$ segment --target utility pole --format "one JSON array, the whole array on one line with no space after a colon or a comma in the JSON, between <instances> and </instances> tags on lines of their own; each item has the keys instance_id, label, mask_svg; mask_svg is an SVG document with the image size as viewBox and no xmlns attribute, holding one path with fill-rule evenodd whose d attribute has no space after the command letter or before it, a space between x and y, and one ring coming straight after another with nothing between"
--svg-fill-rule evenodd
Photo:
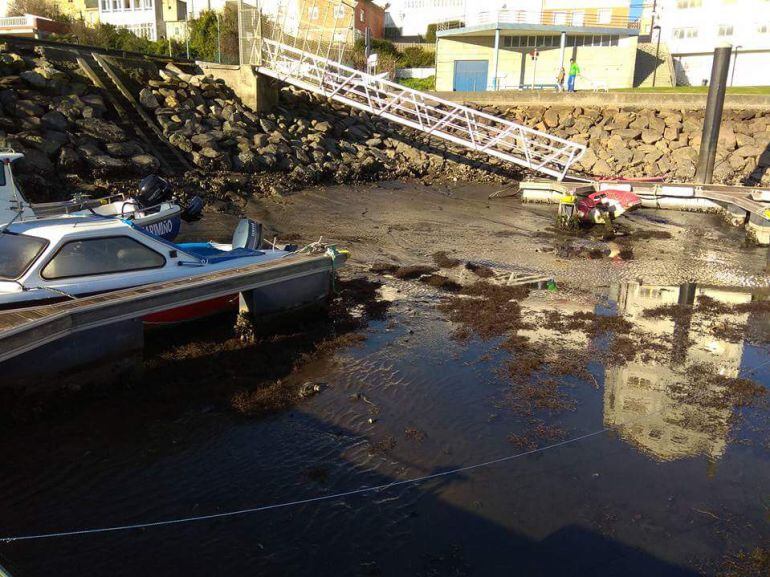
<instances>
[{"instance_id":1,"label":"utility pole","mask_svg":"<svg viewBox=\"0 0 770 577\"><path fill-rule=\"evenodd\" d=\"M661 35L661 28L659 25L655 25L652 29L653 31L657 30L657 41L655 57L655 63L652 82L652 87L655 87L656 81L657 70L659 66L659 54Z\"/></svg>"},{"instance_id":2,"label":"utility pole","mask_svg":"<svg viewBox=\"0 0 770 577\"><path fill-rule=\"evenodd\" d=\"M730 81L730 86L732 87L734 82L734 78L737 65L737 61L739 49L741 49L743 45L738 45L734 47L734 52L733 63Z\"/></svg>"}]
</instances>

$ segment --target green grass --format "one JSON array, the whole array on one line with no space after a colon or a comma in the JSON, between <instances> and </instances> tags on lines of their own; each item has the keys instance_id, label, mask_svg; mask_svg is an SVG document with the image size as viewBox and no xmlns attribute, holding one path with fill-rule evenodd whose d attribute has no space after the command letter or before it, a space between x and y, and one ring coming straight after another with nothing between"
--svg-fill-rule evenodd
<instances>
[{"instance_id":1,"label":"green grass","mask_svg":"<svg viewBox=\"0 0 770 577\"><path fill-rule=\"evenodd\" d=\"M431 76L423 79L409 78L411 79L399 79L398 83L413 89L421 91L431 91L435 89L435 76Z\"/></svg>"},{"instance_id":2,"label":"green grass","mask_svg":"<svg viewBox=\"0 0 770 577\"><path fill-rule=\"evenodd\" d=\"M676 87L647 87L639 88L617 89L612 91L621 92L654 93L689 94L705 94L709 91L707 86L678 86ZM761 95L770 95L770 86L750 86L748 87L727 87L727 94Z\"/></svg>"}]
</instances>

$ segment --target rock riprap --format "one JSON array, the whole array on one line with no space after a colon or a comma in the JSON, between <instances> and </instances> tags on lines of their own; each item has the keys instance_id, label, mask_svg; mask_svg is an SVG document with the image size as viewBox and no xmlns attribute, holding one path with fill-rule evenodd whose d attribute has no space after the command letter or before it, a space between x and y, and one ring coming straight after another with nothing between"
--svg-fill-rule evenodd
<instances>
[{"instance_id":1,"label":"rock riprap","mask_svg":"<svg viewBox=\"0 0 770 577\"><path fill-rule=\"evenodd\" d=\"M119 126L101 91L75 70L59 70L46 56L45 48L12 47L4 43L0 47L0 146L24 153L26 157L17 163L16 170L23 184L25 180L35 188L45 189L53 186L51 176L77 175L84 178L136 176L155 171L159 168L159 161Z\"/></svg>"}]
</instances>

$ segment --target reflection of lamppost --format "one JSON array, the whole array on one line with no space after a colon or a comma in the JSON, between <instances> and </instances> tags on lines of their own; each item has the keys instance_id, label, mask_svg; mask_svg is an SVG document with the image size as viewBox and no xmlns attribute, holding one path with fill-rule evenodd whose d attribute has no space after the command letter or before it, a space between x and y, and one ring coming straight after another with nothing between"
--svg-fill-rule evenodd
<instances>
[{"instance_id":1,"label":"reflection of lamppost","mask_svg":"<svg viewBox=\"0 0 770 577\"><path fill-rule=\"evenodd\" d=\"M733 67L731 75L730 84L732 88L737 64L738 51L742 48L742 45L738 45L734 47L735 53L734 51Z\"/></svg>"},{"instance_id":2,"label":"reflection of lamppost","mask_svg":"<svg viewBox=\"0 0 770 577\"><path fill-rule=\"evenodd\" d=\"M652 87L655 87L657 70L659 63L659 54L661 35L661 29L660 25L653 26L653 31L657 30L657 39L655 60L652 83Z\"/></svg>"}]
</instances>

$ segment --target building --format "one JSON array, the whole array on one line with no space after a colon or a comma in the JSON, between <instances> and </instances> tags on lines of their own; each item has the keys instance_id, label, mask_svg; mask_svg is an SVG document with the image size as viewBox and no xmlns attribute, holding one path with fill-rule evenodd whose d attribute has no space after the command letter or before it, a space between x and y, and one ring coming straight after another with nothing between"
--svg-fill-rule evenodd
<instances>
[{"instance_id":1,"label":"building","mask_svg":"<svg viewBox=\"0 0 770 577\"><path fill-rule=\"evenodd\" d=\"M177 0L99 0L99 18L100 22L129 30L135 34L153 41L169 37L184 37L184 23L186 19L186 4Z\"/></svg>"},{"instance_id":2,"label":"building","mask_svg":"<svg viewBox=\"0 0 770 577\"><path fill-rule=\"evenodd\" d=\"M729 42L736 51L727 84L738 86L770 85L770 77L766 73L770 65L770 0L658 0L657 22L660 26L661 42L665 43L673 59L678 85L702 85L709 82L714 48Z\"/></svg>"},{"instance_id":3,"label":"building","mask_svg":"<svg viewBox=\"0 0 770 577\"><path fill-rule=\"evenodd\" d=\"M429 26L441 21L455 18L459 19L464 15L466 0L391 0L385 12L384 32L386 37L391 38L414 37L425 37Z\"/></svg>"},{"instance_id":4,"label":"building","mask_svg":"<svg viewBox=\"0 0 770 577\"><path fill-rule=\"evenodd\" d=\"M524 0L514 9L505 8L501 0L479 0L469 3L461 18L440 23L437 30L436 65L436 89L440 91L469 91L548 87L556 88L556 77L561 66L568 67L570 58L575 58L582 71L576 85L578 90L633 87L639 20L630 17L629 0Z\"/></svg>"},{"instance_id":5,"label":"building","mask_svg":"<svg viewBox=\"0 0 770 577\"><path fill-rule=\"evenodd\" d=\"M384 34L385 10L371 0L358 0L355 7L354 21L353 25L358 35L363 35L368 27L373 38L382 38Z\"/></svg>"},{"instance_id":6,"label":"building","mask_svg":"<svg viewBox=\"0 0 770 577\"><path fill-rule=\"evenodd\" d=\"M59 0L55 3L61 13L72 18L82 20L87 24L92 26L99 22L99 0Z\"/></svg>"},{"instance_id":7,"label":"building","mask_svg":"<svg viewBox=\"0 0 770 577\"><path fill-rule=\"evenodd\" d=\"M0 17L0 35L9 35L42 39L54 33L61 33L65 30L64 26L60 23L47 18L30 14L25 14L21 16L10 16Z\"/></svg>"},{"instance_id":8,"label":"building","mask_svg":"<svg viewBox=\"0 0 770 577\"><path fill-rule=\"evenodd\" d=\"M645 317L645 310L676 304L695 306L703 296L721 303L730 304L748 303L752 298L749 292L712 287L648 285L632 282L612 288L611 295L616 300L620 312L642 330L674 345L668 361L636 360L621 366L605 367L604 424L617 430L622 438L656 459L672 460L702 455L716 461L724 454L731 428L733 408L727 404L709 403L708 398L717 398L724 393L719 383L692 383L686 376L689 368L710 367L720 375L729 378L740 377L743 358L743 344L723 340L689 320ZM749 315L743 314L734 319L739 325L750 321ZM707 388L694 395L685 394L695 386Z\"/></svg>"}]
</instances>

